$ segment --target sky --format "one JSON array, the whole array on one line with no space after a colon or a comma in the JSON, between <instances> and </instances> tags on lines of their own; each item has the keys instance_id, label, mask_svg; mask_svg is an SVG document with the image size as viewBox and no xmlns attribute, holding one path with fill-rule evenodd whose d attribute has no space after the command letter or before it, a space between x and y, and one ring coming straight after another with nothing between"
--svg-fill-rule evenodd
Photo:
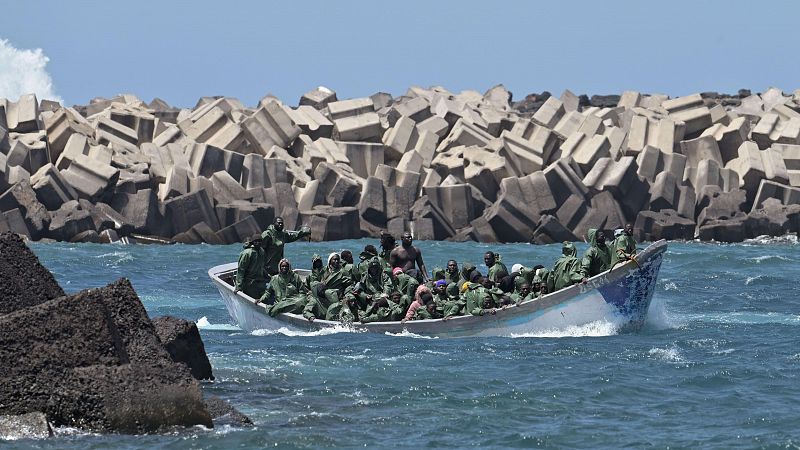
<instances>
[{"instance_id":1,"label":"sky","mask_svg":"<svg viewBox=\"0 0 800 450\"><path fill-rule=\"evenodd\" d=\"M192 107L201 96L228 95L252 106L269 93L294 106L302 94L322 84L336 91L340 99L368 96L379 91L401 96L410 86L443 86L453 92L470 89L482 92L501 82L518 98L547 90L557 95L567 88L578 94L609 94L632 90L676 96L705 91L735 93L740 87L762 92L772 85L789 92L800 87L799 25L800 2L740 1L496 1L232 1L32 1L4 2L0 19L0 97L13 97L27 91L71 105L88 103L89 99L131 92L147 102L157 96L178 107Z\"/></svg>"}]
</instances>

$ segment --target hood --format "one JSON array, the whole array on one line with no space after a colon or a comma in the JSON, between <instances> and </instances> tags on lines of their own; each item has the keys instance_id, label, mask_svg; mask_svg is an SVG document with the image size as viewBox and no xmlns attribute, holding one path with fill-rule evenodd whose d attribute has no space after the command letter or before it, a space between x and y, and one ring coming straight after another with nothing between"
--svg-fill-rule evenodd
<instances>
[{"instance_id":1,"label":"hood","mask_svg":"<svg viewBox=\"0 0 800 450\"><path fill-rule=\"evenodd\" d=\"M588 230L587 234L588 242L590 246L595 247L597 246L596 236L598 230L593 228Z\"/></svg>"},{"instance_id":2,"label":"hood","mask_svg":"<svg viewBox=\"0 0 800 450\"><path fill-rule=\"evenodd\" d=\"M462 264L461 269L461 275L463 279L468 280L469 280L470 276L468 275L477 267L473 264L468 262L466 262Z\"/></svg>"},{"instance_id":3,"label":"hood","mask_svg":"<svg viewBox=\"0 0 800 450\"><path fill-rule=\"evenodd\" d=\"M572 242L566 241L563 243L562 250L562 254L565 256L577 257L577 250L575 246Z\"/></svg>"},{"instance_id":4,"label":"hood","mask_svg":"<svg viewBox=\"0 0 800 450\"><path fill-rule=\"evenodd\" d=\"M446 277L444 269L439 267L434 267L431 273L432 277L434 280L443 279Z\"/></svg>"}]
</instances>

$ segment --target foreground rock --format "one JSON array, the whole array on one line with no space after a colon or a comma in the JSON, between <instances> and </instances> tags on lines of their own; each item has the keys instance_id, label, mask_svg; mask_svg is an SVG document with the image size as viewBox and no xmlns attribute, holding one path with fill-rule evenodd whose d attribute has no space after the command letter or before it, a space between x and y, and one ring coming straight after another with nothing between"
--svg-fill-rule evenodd
<instances>
[{"instance_id":1,"label":"foreground rock","mask_svg":"<svg viewBox=\"0 0 800 450\"><path fill-rule=\"evenodd\" d=\"M153 318L153 324L160 340L174 362L185 364L195 379L202 380L206 379L213 380L212 369L196 324L189 321L168 316Z\"/></svg>"},{"instance_id":2,"label":"foreground rock","mask_svg":"<svg viewBox=\"0 0 800 450\"><path fill-rule=\"evenodd\" d=\"M53 436L53 431L44 413L38 412L32 412L19 415L0 415L0 440L37 439L47 438Z\"/></svg>"},{"instance_id":3,"label":"foreground rock","mask_svg":"<svg viewBox=\"0 0 800 450\"><path fill-rule=\"evenodd\" d=\"M185 362L175 362L168 349L180 342L182 361L189 361L201 369L198 373L210 375L210 368L197 329L177 319L161 318L161 327L169 330L172 346L165 348L129 280L121 279L104 287L66 295L16 234L4 233L0 235L0 268L10 275L22 271L42 275L46 288L30 290L36 301L4 302L4 314L0 315L0 404L0 415L19 415L40 412L55 426L67 426L102 432L139 433L155 432L177 426L214 425L205 404L200 386ZM25 287L14 276L4 276L0 280L0 291L14 294L10 299L25 298ZM190 355L191 350L203 355Z\"/></svg>"},{"instance_id":4,"label":"foreground rock","mask_svg":"<svg viewBox=\"0 0 800 450\"><path fill-rule=\"evenodd\" d=\"M232 244L264 229L275 216L283 216L289 228L309 226L316 241L376 236L382 228L394 232L413 229L418 238L547 243L564 239L582 239L589 227L613 228L665 210L683 227L677 232L651 232L652 220L642 220L638 234L740 241L766 226L738 231L744 216L760 209L765 199L774 198L786 207L800 204L800 90L787 94L775 88L754 95L743 89L737 96L706 92L676 98L627 91L619 95L581 97L567 90L557 97L549 93L531 94L518 103L501 84L483 92L413 87L396 99L384 93L353 99L339 99L334 91L321 87L304 95L296 108L268 95L251 108L230 97L202 97L192 109L176 109L159 100L146 104L132 95L93 99L88 105L65 108L50 102L43 108L32 94L15 101L0 100L0 132L0 231L9 230L35 239L87 242L162 240L185 243ZM716 190L723 194L743 192L737 216L711 217L707 198ZM789 219L789 232L798 231Z\"/></svg>"}]
</instances>

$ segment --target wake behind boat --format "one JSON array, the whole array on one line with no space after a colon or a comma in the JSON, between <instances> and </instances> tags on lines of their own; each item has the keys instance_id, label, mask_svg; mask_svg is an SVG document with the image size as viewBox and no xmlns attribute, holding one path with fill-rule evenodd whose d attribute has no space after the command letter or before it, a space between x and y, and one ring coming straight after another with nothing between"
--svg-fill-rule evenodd
<instances>
[{"instance_id":1,"label":"wake behind boat","mask_svg":"<svg viewBox=\"0 0 800 450\"><path fill-rule=\"evenodd\" d=\"M662 240L649 245L632 260L591 278L585 283L577 284L558 291L497 310L496 314L479 316L466 315L443 319L362 323L346 324L358 331L382 333L401 333L405 331L419 335L441 337L486 336L502 336L560 329L602 321L614 323L622 331L636 331L643 325L651 302L662 260L667 247L666 241ZM300 331L311 331L344 326L340 321L315 320L311 322L300 315L284 313L272 318L267 312L267 307L242 292L234 293L233 281L237 267L236 262L212 267L208 273L220 293L229 313L238 326L247 331L289 329ZM308 274L308 270L296 270L302 276Z\"/></svg>"}]
</instances>

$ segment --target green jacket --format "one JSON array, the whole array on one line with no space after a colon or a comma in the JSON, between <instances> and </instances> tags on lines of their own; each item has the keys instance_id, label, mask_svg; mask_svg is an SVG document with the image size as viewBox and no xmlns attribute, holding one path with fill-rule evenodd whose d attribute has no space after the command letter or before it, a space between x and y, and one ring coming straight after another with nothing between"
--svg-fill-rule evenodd
<instances>
[{"instance_id":1,"label":"green jacket","mask_svg":"<svg viewBox=\"0 0 800 450\"><path fill-rule=\"evenodd\" d=\"M434 313L430 313L424 306L416 310L414 315L413 320L419 320L438 319L443 317L438 311L434 311Z\"/></svg>"},{"instance_id":2,"label":"green jacket","mask_svg":"<svg viewBox=\"0 0 800 450\"><path fill-rule=\"evenodd\" d=\"M268 273L273 274L277 273L279 268L278 265L280 260L284 258L284 245L298 240L306 236L310 235L310 232L278 230L271 224L261 235L266 249L266 259L265 266Z\"/></svg>"},{"instance_id":3,"label":"green jacket","mask_svg":"<svg viewBox=\"0 0 800 450\"><path fill-rule=\"evenodd\" d=\"M266 288L266 275L264 269L265 253L263 248L258 245L252 245L248 243L239 255L237 270L235 278L235 288L242 291L249 296L255 299L259 299L263 294Z\"/></svg>"},{"instance_id":4,"label":"green jacket","mask_svg":"<svg viewBox=\"0 0 800 450\"><path fill-rule=\"evenodd\" d=\"M554 283L554 291L556 291L580 282L583 278L580 269L580 261L576 258L577 250L572 242L564 242L562 249L562 256L556 262L551 272L551 277Z\"/></svg>"},{"instance_id":5,"label":"green jacket","mask_svg":"<svg viewBox=\"0 0 800 450\"><path fill-rule=\"evenodd\" d=\"M464 294L465 307L463 311L467 314L478 315L483 315L484 298L487 292L487 290L482 286L478 284L472 284Z\"/></svg>"},{"instance_id":6,"label":"green jacket","mask_svg":"<svg viewBox=\"0 0 800 450\"><path fill-rule=\"evenodd\" d=\"M399 273L397 277L394 281L394 290L396 290L402 294L412 299L413 299L417 289L420 283L414 278L404 273Z\"/></svg>"},{"instance_id":7,"label":"green jacket","mask_svg":"<svg viewBox=\"0 0 800 450\"><path fill-rule=\"evenodd\" d=\"M360 296L365 302L368 296L375 296L382 293L387 294L391 294L393 286L390 278L382 269L381 263L378 257L375 257L369 260L368 265L381 267L377 277L371 276L368 271L364 274L360 280L362 291Z\"/></svg>"},{"instance_id":8,"label":"green jacket","mask_svg":"<svg viewBox=\"0 0 800 450\"><path fill-rule=\"evenodd\" d=\"M290 297L307 294L308 289L299 275L291 271L285 275L280 273L271 277L267 291L264 295L274 295L276 303Z\"/></svg>"},{"instance_id":9,"label":"green jacket","mask_svg":"<svg viewBox=\"0 0 800 450\"><path fill-rule=\"evenodd\" d=\"M396 321L401 320L404 316L405 310L401 305L388 301L388 306L381 306L371 311L372 312L361 320L365 323L373 322Z\"/></svg>"},{"instance_id":10,"label":"green jacket","mask_svg":"<svg viewBox=\"0 0 800 450\"><path fill-rule=\"evenodd\" d=\"M610 266L612 268L620 261L626 261L632 258L636 253L636 243L633 237L627 235L624 232L622 235L618 236L612 244L613 250Z\"/></svg>"},{"instance_id":11,"label":"green jacket","mask_svg":"<svg viewBox=\"0 0 800 450\"><path fill-rule=\"evenodd\" d=\"M489 279L496 283L500 281L500 275L504 276L509 274L506 266L498 260L488 269L488 273L487 275Z\"/></svg>"},{"instance_id":12,"label":"green jacket","mask_svg":"<svg viewBox=\"0 0 800 450\"><path fill-rule=\"evenodd\" d=\"M606 271L610 268L612 253L611 248L605 244L597 244L596 237L598 230L594 229L589 229L588 234L590 246L586 251L581 261L580 272L581 276L587 278L592 277Z\"/></svg>"}]
</instances>

